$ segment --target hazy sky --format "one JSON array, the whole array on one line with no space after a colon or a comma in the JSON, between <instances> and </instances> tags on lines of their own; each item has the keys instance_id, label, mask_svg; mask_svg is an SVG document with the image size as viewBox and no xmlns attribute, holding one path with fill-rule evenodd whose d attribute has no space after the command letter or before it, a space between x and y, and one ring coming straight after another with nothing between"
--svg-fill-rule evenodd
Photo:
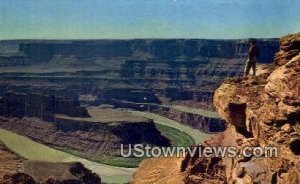
<instances>
[{"instance_id":1,"label":"hazy sky","mask_svg":"<svg viewBox=\"0 0 300 184\"><path fill-rule=\"evenodd\" d=\"M300 32L300 16L299 12L300 4L300 0L0 0L1 5L0 14L0 39L33 39L31 38L62 39L105 38L150 38L238 38L261 37L279 37L286 34L296 32Z\"/></svg>"}]
</instances>

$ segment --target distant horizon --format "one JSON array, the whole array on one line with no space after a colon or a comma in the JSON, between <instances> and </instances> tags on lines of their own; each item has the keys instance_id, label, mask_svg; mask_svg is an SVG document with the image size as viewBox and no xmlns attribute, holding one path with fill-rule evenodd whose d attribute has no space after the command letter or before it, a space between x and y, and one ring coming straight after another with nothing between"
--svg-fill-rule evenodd
<instances>
[{"instance_id":1,"label":"distant horizon","mask_svg":"<svg viewBox=\"0 0 300 184\"><path fill-rule=\"evenodd\" d=\"M84 41L111 40L119 41L134 40L252 40L250 39L259 40L265 39L270 40L275 39L279 39L283 36L280 37L261 38L123 38L125 39L119 38L69 38L64 39L64 38L55 39L49 38L38 38L30 39L32 38L20 39L0 39L0 41ZM289 33L292 34L294 33ZM288 33L287 35L289 35ZM284 36L286 35L282 35Z\"/></svg>"},{"instance_id":2,"label":"distant horizon","mask_svg":"<svg viewBox=\"0 0 300 184\"><path fill-rule=\"evenodd\" d=\"M300 4L300 0L246 0L242 1L238 0L155 0L148 1L134 0L87 0L83 1L71 0L2 0L0 6L0 40L101 40L108 39L113 40L154 39L219 39L230 40L255 38L259 39L278 38L288 34L300 32L300 16L297 16L299 11Z\"/></svg>"}]
</instances>

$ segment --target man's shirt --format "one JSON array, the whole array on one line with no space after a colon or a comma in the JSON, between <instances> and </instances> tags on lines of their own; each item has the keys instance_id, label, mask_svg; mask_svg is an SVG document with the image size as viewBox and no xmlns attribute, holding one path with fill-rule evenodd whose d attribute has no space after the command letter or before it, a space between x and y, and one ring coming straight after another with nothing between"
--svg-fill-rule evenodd
<instances>
[{"instance_id":1,"label":"man's shirt","mask_svg":"<svg viewBox=\"0 0 300 184\"><path fill-rule=\"evenodd\" d=\"M249 50L249 59L251 60L257 57L259 57L259 53L260 55L259 50L256 46L251 46Z\"/></svg>"}]
</instances>

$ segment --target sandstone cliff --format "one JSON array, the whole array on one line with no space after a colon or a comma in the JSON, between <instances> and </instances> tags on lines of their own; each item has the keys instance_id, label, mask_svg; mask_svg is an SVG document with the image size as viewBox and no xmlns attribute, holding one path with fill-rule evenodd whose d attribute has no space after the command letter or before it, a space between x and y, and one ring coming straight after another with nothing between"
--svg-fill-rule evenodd
<instances>
[{"instance_id":1,"label":"sandstone cliff","mask_svg":"<svg viewBox=\"0 0 300 184\"><path fill-rule=\"evenodd\" d=\"M268 66L263 73L256 77L247 77L228 79L216 90L214 97L214 104L221 117L227 121L228 125L227 130L223 133L206 142L203 146L236 146L240 152L244 146L249 146L254 147L275 146L279 148L278 157L273 158L257 157L252 154L250 157L232 158L227 157L223 158L216 157L210 158L192 158L188 157L183 161L182 170L186 175L185 183L219 182L228 183L288 183L295 184L300 183L300 133L300 52L300 34L286 36L281 38L280 45L281 50L276 56L276 65Z\"/></svg>"}]
</instances>

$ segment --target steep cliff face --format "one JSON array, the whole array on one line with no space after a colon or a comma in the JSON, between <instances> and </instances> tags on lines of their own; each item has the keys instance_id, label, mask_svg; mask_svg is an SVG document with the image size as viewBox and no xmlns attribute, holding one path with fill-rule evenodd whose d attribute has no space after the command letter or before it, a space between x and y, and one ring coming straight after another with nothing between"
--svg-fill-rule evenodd
<instances>
[{"instance_id":1,"label":"steep cliff face","mask_svg":"<svg viewBox=\"0 0 300 184\"><path fill-rule=\"evenodd\" d=\"M244 147L249 146L254 148L258 146L263 147L270 146L274 146L278 148L278 157L265 157L266 153L262 156L258 157L253 154L246 157L237 157L231 158L227 157L203 158L188 157L183 161L182 169L186 175L186 183L194 183L208 181L212 182L217 181L221 181L229 183L289 183L296 184L300 182L300 159L299 155L300 139L300 67L300 54L299 52L300 34L286 36L281 39L280 51L276 56L276 65L268 66L262 74L256 77L248 77L228 79L216 90L214 97L214 104L221 117L227 121L228 125L228 129L223 133L206 142L203 146L233 146L237 147L240 154ZM208 163L214 162L215 169L211 170ZM216 165L221 166L216 169Z\"/></svg>"},{"instance_id":2,"label":"steep cliff face","mask_svg":"<svg viewBox=\"0 0 300 184\"><path fill-rule=\"evenodd\" d=\"M89 117L89 114L85 108L79 106L79 102L75 100L71 100L67 98L51 96L39 94L25 94L9 92L4 94L0 101L0 116L13 117L17 117L21 118L25 116L32 117L37 117L49 121L53 121L54 114L64 114L69 116L78 117Z\"/></svg>"}]
</instances>

